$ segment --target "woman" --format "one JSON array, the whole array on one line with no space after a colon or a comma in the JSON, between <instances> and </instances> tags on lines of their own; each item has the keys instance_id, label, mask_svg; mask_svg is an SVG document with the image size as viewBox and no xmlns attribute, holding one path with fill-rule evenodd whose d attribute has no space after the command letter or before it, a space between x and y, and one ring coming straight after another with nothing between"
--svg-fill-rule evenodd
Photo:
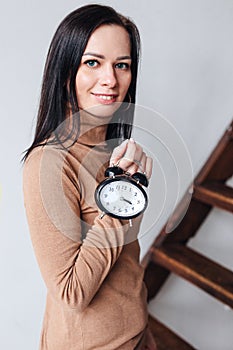
<instances>
[{"instance_id":1,"label":"woman","mask_svg":"<svg viewBox=\"0 0 233 350\"><path fill-rule=\"evenodd\" d=\"M156 349L152 336L147 326L147 308L145 287L143 283L143 270L139 262L139 245L137 239L141 218L134 219L132 227L122 220L114 219L106 215L102 219L94 200L95 186L104 179L104 171L108 165L117 164L125 171L131 174L137 171L146 172L149 178L152 170L152 161L135 141L130 139L133 116L133 108L130 103L135 101L139 48L139 35L136 27L130 20L117 13L110 7L98 5L88 5L75 10L64 19L58 28L51 43L45 67L35 138L25 155L24 178L24 191L25 205L29 227L35 252L48 293L40 344L40 350L139 349Z\"/></svg>"}]
</instances>

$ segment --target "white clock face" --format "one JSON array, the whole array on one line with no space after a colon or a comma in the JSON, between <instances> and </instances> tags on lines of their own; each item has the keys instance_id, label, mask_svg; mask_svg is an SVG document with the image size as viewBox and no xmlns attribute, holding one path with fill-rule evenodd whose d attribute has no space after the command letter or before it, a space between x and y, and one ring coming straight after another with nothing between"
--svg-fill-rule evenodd
<instances>
[{"instance_id":1,"label":"white clock face","mask_svg":"<svg viewBox=\"0 0 233 350\"><path fill-rule=\"evenodd\" d=\"M120 217L125 218L136 215L135 216L144 210L146 205L146 200L145 196L140 188L136 185L130 182L122 180L114 181L114 180L104 185L100 192L99 199L103 207L107 212Z\"/></svg>"}]
</instances>

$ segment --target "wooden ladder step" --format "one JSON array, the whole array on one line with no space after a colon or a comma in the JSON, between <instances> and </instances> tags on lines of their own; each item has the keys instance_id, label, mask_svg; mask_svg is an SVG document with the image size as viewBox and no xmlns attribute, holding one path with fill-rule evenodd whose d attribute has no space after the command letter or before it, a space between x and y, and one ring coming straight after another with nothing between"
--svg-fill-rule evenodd
<instances>
[{"instance_id":1,"label":"wooden ladder step","mask_svg":"<svg viewBox=\"0 0 233 350\"><path fill-rule=\"evenodd\" d=\"M194 186L194 198L199 200L207 204L214 206L233 212L233 188L218 182L210 182L203 184Z\"/></svg>"},{"instance_id":2,"label":"wooden ladder step","mask_svg":"<svg viewBox=\"0 0 233 350\"><path fill-rule=\"evenodd\" d=\"M184 340L177 335L163 324L159 321L150 315L149 318L149 325L157 345L157 350L194 350L195 348L193 347Z\"/></svg>"},{"instance_id":3,"label":"wooden ladder step","mask_svg":"<svg viewBox=\"0 0 233 350\"><path fill-rule=\"evenodd\" d=\"M233 308L233 272L191 249L181 244L169 244L159 247L151 247L151 259L156 263L174 273L186 279L221 301Z\"/></svg>"}]
</instances>

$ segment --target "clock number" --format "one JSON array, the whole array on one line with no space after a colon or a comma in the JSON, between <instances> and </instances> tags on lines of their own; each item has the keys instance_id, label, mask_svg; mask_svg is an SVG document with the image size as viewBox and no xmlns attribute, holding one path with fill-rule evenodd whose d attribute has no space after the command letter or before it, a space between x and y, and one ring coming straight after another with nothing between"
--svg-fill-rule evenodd
<instances>
[{"instance_id":1,"label":"clock number","mask_svg":"<svg viewBox=\"0 0 233 350\"><path fill-rule=\"evenodd\" d=\"M112 187L110 187L109 190L110 192L114 192L114 188Z\"/></svg>"}]
</instances>

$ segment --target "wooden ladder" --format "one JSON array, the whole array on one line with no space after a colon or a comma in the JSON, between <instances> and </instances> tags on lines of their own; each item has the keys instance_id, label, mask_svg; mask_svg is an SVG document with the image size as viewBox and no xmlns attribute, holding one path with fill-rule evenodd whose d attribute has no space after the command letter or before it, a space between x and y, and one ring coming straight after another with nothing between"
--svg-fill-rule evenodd
<instances>
[{"instance_id":1,"label":"wooden ladder","mask_svg":"<svg viewBox=\"0 0 233 350\"><path fill-rule=\"evenodd\" d=\"M217 263L205 256L187 247L188 240L195 235L213 207L217 207L228 211L233 212L233 188L226 185L226 181L233 176L233 121L232 121L203 167L195 179L191 201L187 211L183 219L171 234L167 234L165 230L165 226L155 240L149 251L143 260L145 268L145 280L148 290L148 301L154 298L171 272L178 275L192 283L219 300L233 308L233 272ZM158 350L190 350L195 348L182 339L153 317L149 316L149 322L158 346ZM177 214L182 207L182 200L178 207Z\"/></svg>"}]
</instances>

